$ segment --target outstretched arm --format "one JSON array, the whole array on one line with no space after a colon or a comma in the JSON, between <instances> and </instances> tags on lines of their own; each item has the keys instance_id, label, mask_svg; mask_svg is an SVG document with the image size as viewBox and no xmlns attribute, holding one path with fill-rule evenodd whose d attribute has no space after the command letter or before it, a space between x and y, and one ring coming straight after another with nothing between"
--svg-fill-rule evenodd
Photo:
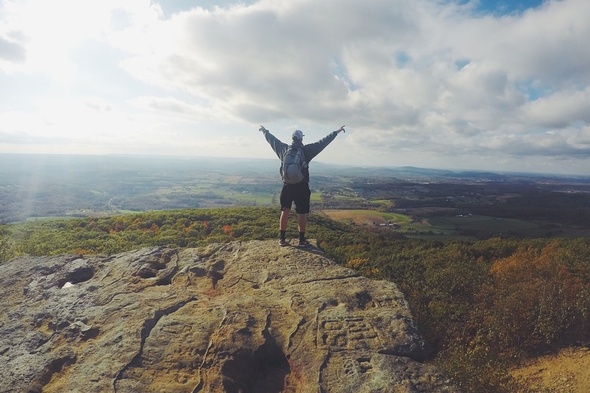
<instances>
[{"instance_id":1,"label":"outstretched arm","mask_svg":"<svg viewBox=\"0 0 590 393\"><path fill-rule=\"evenodd\" d=\"M259 131L263 133L267 141L279 159L281 159L284 152L288 147L288 145L282 142L269 132L265 127L261 125Z\"/></svg>"},{"instance_id":2,"label":"outstretched arm","mask_svg":"<svg viewBox=\"0 0 590 393\"><path fill-rule=\"evenodd\" d=\"M325 137L318 141L307 145L305 145L305 152L307 160L310 161L324 149L327 145L331 143L340 132L345 132L344 126L337 130L332 132Z\"/></svg>"}]
</instances>

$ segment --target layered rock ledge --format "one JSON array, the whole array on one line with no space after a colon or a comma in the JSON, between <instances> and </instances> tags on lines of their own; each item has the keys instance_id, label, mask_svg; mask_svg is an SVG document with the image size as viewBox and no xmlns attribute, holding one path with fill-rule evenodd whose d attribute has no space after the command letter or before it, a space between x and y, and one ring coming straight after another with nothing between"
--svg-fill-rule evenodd
<instances>
[{"instance_id":1,"label":"layered rock ledge","mask_svg":"<svg viewBox=\"0 0 590 393\"><path fill-rule=\"evenodd\" d=\"M313 249L307 250L277 246L275 240L220 244L194 249L143 249L111 256L21 257L0 265L0 368L1 392L247 392L457 392L456 388L434 367L421 363L425 356L425 344L418 333L403 295L392 282L370 280L336 264Z\"/></svg>"}]
</instances>

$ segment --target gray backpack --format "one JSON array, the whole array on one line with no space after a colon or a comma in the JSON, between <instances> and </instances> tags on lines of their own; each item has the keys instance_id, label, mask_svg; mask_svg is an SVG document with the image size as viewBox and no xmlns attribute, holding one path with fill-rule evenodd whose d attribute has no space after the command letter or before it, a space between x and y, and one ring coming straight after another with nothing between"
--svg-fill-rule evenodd
<instances>
[{"instance_id":1,"label":"gray backpack","mask_svg":"<svg viewBox=\"0 0 590 393\"><path fill-rule=\"evenodd\" d=\"M282 179L285 184L295 184L303 181L305 177L304 170L307 166L306 159L303 150L299 147L291 144L283 156L280 171Z\"/></svg>"}]
</instances>

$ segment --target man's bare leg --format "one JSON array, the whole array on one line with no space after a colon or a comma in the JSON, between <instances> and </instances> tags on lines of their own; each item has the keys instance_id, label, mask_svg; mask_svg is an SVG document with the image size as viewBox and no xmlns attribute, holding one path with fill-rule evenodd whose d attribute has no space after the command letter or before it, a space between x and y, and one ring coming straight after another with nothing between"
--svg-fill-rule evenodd
<instances>
[{"instance_id":1,"label":"man's bare leg","mask_svg":"<svg viewBox=\"0 0 590 393\"><path fill-rule=\"evenodd\" d=\"M288 222L290 213L290 209L284 209L281 211L280 222L280 230L282 231L286 231L288 226Z\"/></svg>"},{"instance_id":2,"label":"man's bare leg","mask_svg":"<svg viewBox=\"0 0 590 393\"><path fill-rule=\"evenodd\" d=\"M282 247L283 246L287 245L288 243L286 239L286 230L287 230L290 211L290 209L285 209L281 211L280 222L280 238L279 243Z\"/></svg>"},{"instance_id":3,"label":"man's bare leg","mask_svg":"<svg viewBox=\"0 0 590 393\"><path fill-rule=\"evenodd\" d=\"M305 237L305 233L307 221L307 214L298 214L298 219L299 239L299 243L300 245L304 245L308 244L306 239Z\"/></svg>"},{"instance_id":4,"label":"man's bare leg","mask_svg":"<svg viewBox=\"0 0 590 393\"><path fill-rule=\"evenodd\" d=\"M306 229L307 219L307 214L298 214L298 228L300 233L305 233Z\"/></svg>"}]
</instances>

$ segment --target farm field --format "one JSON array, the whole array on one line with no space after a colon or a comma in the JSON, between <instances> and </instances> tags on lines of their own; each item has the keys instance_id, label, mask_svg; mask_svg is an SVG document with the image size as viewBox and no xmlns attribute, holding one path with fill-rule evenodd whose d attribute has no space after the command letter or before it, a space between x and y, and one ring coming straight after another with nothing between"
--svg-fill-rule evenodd
<instances>
[{"instance_id":1,"label":"farm field","mask_svg":"<svg viewBox=\"0 0 590 393\"><path fill-rule=\"evenodd\" d=\"M416 221L408 215L397 213L358 209L354 210L342 209L327 209L320 212L331 219L353 225L357 225L381 230L394 231L409 237L431 240L449 240L461 238L467 238L458 234L455 226L450 222L446 222L443 220L435 226L429 223L428 219L423 219Z\"/></svg>"},{"instance_id":2,"label":"farm field","mask_svg":"<svg viewBox=\"0 0 590 393\"><path fill-rule=\"evenodd\" d=\"M411 220L410 216L391 212L382 212L374 210L364 210L358 209L354 210L342 209L325 209L320 211L333 220L346 222L357 225L377 226L390 224L405 225L409 224Z\"/></svg>"}]
</instances>

